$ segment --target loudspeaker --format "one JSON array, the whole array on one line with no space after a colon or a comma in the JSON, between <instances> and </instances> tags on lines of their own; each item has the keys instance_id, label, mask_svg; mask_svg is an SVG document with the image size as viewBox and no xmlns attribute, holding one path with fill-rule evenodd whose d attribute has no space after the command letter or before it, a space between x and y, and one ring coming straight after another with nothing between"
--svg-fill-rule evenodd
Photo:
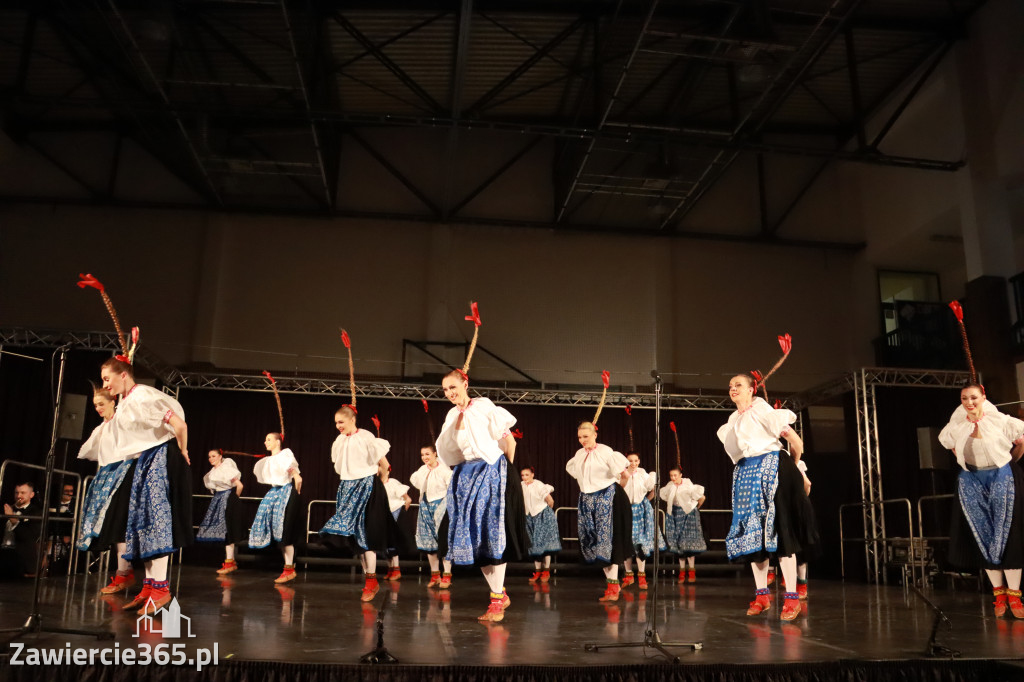
<instances>
[{"instance_id":1,"label":"loudspeaker","mask_svg":"<svg viewBox=\"0 0 1024 682\"><path fill-rule=\"evenodd\" d=\"M82 440L87 403L87 396L79 394L64 394L60 414L60 423L57 437L72 440Z\"/></svg>"},{"instance_id":2,"label":"loudspeaker","mask_svg":"<svg viewBox=\"0 0 1024 682\"><path fill-rule=\"evenodd\" d=\"M920 469L947 470L952 468L955 457L938 443L938 436L941 429L933 427L922 427L917 429L917 433L919 460Z\"/></svg>"}]
</instances>

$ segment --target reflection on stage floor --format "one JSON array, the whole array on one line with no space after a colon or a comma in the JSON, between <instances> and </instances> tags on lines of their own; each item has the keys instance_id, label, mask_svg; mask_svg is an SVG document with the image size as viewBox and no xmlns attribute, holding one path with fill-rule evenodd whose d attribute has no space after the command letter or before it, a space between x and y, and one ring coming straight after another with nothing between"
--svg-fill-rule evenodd
<instances>
[{"instance_id":1,"label":"reflection on stage floor","mask_svg":"<svg viewBox=\"0 0 1024 682\"><path fill-rule=\"evenodd\" d=\"M547 585L528 585L526 576L510 574L506 586L512 602L501 624L481 624L476 618L486 610L487 588L479 573L458 573L450 591L427 588L424 574L407 573L400 582L384 583L372 603L359 602L362 579L353 572L308 571L283 587L272 584L276 573L246 569L218 578L211 567L186 566L172 571L172 588L194 637L179 639L190 649L217 644L220 658L351 664L375 647L378 610L384 605L384 645L401 663L421 665L606 665L665 661L648 648L630 648L585 652L585 643L642 642L650 619L656 619L662 641L703 642L702 650L677 649L683 664L762 663L923 658L934 614L917 594L902 588L812 580L804 612L792 624L779 621L781 592L769 613L750 618L744 614L752 592L750 581L740 578L702 578L695 584L680 585L663 577L656 609L651 593L627 587L616 604L598 603L604 587L599 575L556 577ZM952 625L939 630L939 643L961 651L965 658L1008 659L1024 657L1024 620L993 618L989 596L975 592L935 592L928 595L948 615ZM111 630L122 647L136 643L137 614L120 610L124 597L100 595L105 578L95 574L43 580L41 613L46 626ZM31 583L0 583L0 627L15 627L23 621L31 606ZM36 646L99 646L87 637L45 634L22 638ZM161 635L142 633L143 640L159 642Z\"/></svg>"}]
</instances>

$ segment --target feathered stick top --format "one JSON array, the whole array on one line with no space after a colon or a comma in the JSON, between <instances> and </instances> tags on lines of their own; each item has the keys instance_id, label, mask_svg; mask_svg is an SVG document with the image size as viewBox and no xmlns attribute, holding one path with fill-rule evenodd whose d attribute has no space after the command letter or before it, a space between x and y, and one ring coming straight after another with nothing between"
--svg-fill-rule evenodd
<instances>
[{"instance_id":1,"label":"feathered stick top","mask_svg":"<svg viewBox=\"0 0 1024 682\"><path fill-rule=\"evenodd\" d=\"M626 405L625 410L627 417L628 441L630 453L635 453L634 432L633 426L632 409L630 405Z\"/></svg>"},{"instance_id":2,"label":"feathered stick top","mask_svg":"<svg viewBox=\"0 0 1024 682\"><path fill-rule=\"evenodd\" d=\"M676 465L680 472L682 472L681 459L681 450L678 433L676 425L674 421L670 421L670 428L673 434L675 442L676 448Z\"/></svg>"},{"instance_id":3,"label":"feathered stick top","mask_svg":"<svg viewBox=\"0 0 1024 682\"><path fill-rule=\"evenodd\" d=\"M981 386L979 382L971 351L963 318L963 312L961 304L955 300L949 303L950 308L956 317L961 334L962 344L969 370L971 383ZM982 390L983 395L985 390Z\"/></svg>"},{"instance_id":4,"label":"feathered stick top","mask_svg":"<svg viewBox=\"0 0 1024 682\"><path fill-rule=\"evenodd\" d=\"M354 364L351 346L350 338L346 330L341 329L341 339L347 350L349 371L349 380L351 403L344 406L351 408L354 413L358 414L356 407L356 386L354 378Z\"/></svg>"},{"instance_id":5,"label":"feathered stick top","mask_svg":"<svg viewBox=\"0 0 1024 682\"><path fill-rule=\"evenodd\" d=\"M600 401L593 419L592 422L596 430L598 420L604 407L609 386L610 380L610 372L606 370L601 373L603 389Z\"/></svg>"},{"instance_id":6,"label":"feathered stick top","mask_svg":"<svg viewBox=\"0 0 1024 682\"><path fill-rule=\"evenodd\" d=\"M477 302L471 302L471 315L465 317L465 320L474 322L474 332L463 367L459 372L464 380L468 380L468 373L472 357L475 351L477 345L479 333L479 329L482 323L478 308Z\"/></svg>"},{"instance_id":7,"label":"feathered stick top","mask_svg":"<svg viewBox=\"0 0 1024 682\"><path fill-rule=\"evenodd\" d=\"M276 386L276 382L268 370L262 372L270 383L274 396L278 412L280 425L280 434L281 440L283 443L285 436L285 428L282 407L278 390Z\"/></svg>"},{"instance_id":8,"label":"feathered stick top","mask_svg":"<svg viewBox=\"0 0 1024 682\"><path fill-rule=\"evenodd\" d=\"M436 435L433 423L430 417L428 401L426 399L422 399L422 403L425 415L426 422L428 431L432 442L436 441Z\"/></svg>"},{"instance_id":9,"label":"feathered stick top","mask_svg":"<svg viewBox=\"0 0 1024 682\"><path fill-rule=\"evenodd\" d=\"M116 311L113 304L102 283L91 274L79 274L80 279L77 283L78 287L83 289L87 287L91 287L97 289L100 293L106 308L113 322L118 339L123 354L115 356L120 360L130 364L129 356L130 352L126 336L123 331Z\"/></svg>"},{"instance_id":10,"label":"feathered stick top","mask_svg":"<svg viewBox=\"0 0 1024 682\"><path fill-rule=\"evenodd\" d=\"M371 421L375 427L377 434L378 438L380 438L381 430L381 423L379 418L375 413L371 419Z\"/></svg>"}]
</instances>

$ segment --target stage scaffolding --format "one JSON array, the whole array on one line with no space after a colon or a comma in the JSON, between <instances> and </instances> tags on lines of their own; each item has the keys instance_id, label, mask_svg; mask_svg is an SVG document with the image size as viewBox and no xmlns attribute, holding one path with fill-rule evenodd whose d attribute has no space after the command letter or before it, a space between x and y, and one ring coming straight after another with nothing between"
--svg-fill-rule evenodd
<instances>
[{"instance_id":1,"label":"stage scaffolding","mask_svg":"<svg viewBox=\"0 0 1024 682\"><path fill-rule=\"evenodd\" d=\"M876 406L876 388L881 387L937 388L958 388L969 382L969 373L963 371L888 368L862 368L795 395L790 400L791 409L798 412L831 398L853 392L856 411L857 443L862 501L862 513L865 532L865 564L867 573L877 584L884 566L883 550L888 540L881 503L885 500L882 485L882 461L878 430L878 418Z\"/></svg>"}]
</instances>

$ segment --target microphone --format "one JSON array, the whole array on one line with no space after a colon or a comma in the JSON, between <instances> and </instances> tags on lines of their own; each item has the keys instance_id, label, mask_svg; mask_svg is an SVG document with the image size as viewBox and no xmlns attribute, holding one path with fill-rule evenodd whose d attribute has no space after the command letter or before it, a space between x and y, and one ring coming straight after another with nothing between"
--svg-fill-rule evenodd
<instances>
[{"instance_id":1,"label":"microphone","mask_svg":"<svg viewBox=\"0 0 1024 682\"><path fill-rule=\"evenodd\" d=\"M650 375L655 381L660 383L661 381L661 377L659 371L656 369L652 369L650 373Z\"/></svg>"}]
</instances>

